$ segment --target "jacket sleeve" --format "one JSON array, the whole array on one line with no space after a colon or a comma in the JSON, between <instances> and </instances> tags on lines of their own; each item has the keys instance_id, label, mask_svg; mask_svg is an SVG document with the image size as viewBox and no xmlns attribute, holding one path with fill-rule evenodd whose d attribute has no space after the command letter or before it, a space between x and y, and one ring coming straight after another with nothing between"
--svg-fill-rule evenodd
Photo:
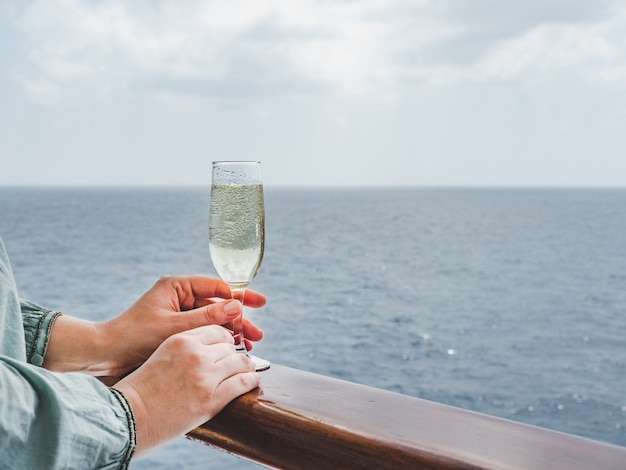
<instances>
[{"instance_id":1,"label":"jacket sleeve","mask_svg":"<svg viewBox=\"0 0 626 470\"><path fill-rule=\"evenodd\" d=\"M33 365L40 366L43 364L53 324L56 319L62 313L44 308L32 302L20 299L20 306L24 331L24 335L26 351L26 360Z\"/></svg>"},{"instance_id":2,"label":"jacket sleeve","mask_svg":"<svg viewBox=\"0 0 626 470\"><path fill-rule=\"evenodd\" d=\"M133 454L135 443L134 422L129 404L120 392L108 388L96 379L81 373L55 373L6 356L0 356L0 456L0 468L73 469L126 469Z\"/></svg>"}]
</instances>

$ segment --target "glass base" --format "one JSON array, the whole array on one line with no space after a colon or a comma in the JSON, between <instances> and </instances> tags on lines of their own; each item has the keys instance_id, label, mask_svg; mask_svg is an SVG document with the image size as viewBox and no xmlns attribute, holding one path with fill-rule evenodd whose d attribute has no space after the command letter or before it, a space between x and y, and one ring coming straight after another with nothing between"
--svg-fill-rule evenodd
<instances>
[{"instance_id":1,"label":"glass base","mask_svg":"<svg viewBox=\"0 0 626 470\"><path fill-rule=\"evenodd\" d=\"M270 368L270 362L267 360L260 358L249 353L246 353L248 357L253 363L255 366L255 370L257 371L261 371L266 370Z\"/></svg>"}]
</instances>

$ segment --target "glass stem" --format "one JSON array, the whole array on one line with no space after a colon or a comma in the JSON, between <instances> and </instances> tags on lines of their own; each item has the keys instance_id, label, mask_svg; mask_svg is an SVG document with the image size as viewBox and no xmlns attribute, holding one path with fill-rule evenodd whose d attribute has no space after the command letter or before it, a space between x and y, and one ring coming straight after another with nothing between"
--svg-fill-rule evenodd
<instances>
[{"instance_id":1,"label":"glass stem","mask_svg":"<svg viewBox=\"0 0 626 470\"><path fill-rule=\"evenodd\" d=\"M239 300L242 305L242 313L232 321L234 341L235 347L238 352L247 352L244 341L243 326L243 308L245 292L245 287L231 287L231 293L232 299Z\"/></svg>"}]
</instances>

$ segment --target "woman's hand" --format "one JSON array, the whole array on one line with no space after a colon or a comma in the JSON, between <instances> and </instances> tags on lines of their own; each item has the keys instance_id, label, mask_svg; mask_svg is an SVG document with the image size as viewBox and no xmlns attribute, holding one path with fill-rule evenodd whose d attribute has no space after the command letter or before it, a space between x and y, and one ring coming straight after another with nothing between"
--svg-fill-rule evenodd
<instances>
[{"instance_id":1,"label":"woman's hand","mask_svg":"<svg viewBox=\"0 0 626 470\"><path fill-rule=\"evenodd\" d=\"M145 362L161 343L174 334L199 327L213 324L228 327L242 312L241 303L235 300L225 300L231 298L230 288L220 280L202 276L173 276L161 278L134 304L119 316L104 323L94 323L70 317L62 316L55 321L43 367L58 371L83 371L103 378L104 383L112 384ZM243 327L247 350L252 348L252 342L263 338L263 332L248 320L244 319ZM257 308L265 305L266 300L263 295L247 289L244 301L246 306Z\"/></svg>"},{"instance_id":2,"label":"woman's hand","mask_svg":"<svg viewBox=\"0 0 626 470\"><path fill-rule=\"evenodd\" d=\"M114 375L122 375L134 369L144 362L163 341L173 334L202 326L211 324L229 326L234 319L242 314L242 305L236 300L223 300L231 298L230 288L220 280L201 276L190 277L163 277L134 304L118 317L101 325L105 337L109 337L116 350L110 352L117 355L120 368ZM263 335L262 331L249 321L244 319L244 336L247 349L252 349L252 341L259 341ZM256 308L265 305L266 297L253 291L247 291L244 300L246 306Z\"/></svg>"},{"instance_id":3,"label":"woman's hand","mask_svg":"<svg viewBox=\"0 0 626 470\"><path fill-rule=\"evenodd\" d=\"M231 333L220 326L204 326L174 335L165 340L143 365L116 384L115 388L124 394L129 402L135 418L137 441L136 455L140 456L148 450L166 441L184 434L213 417L234 398L253 389L260 384L260 375L254 371L254 366L244 353L236 353Z\"/></svg>"}]
</instances>

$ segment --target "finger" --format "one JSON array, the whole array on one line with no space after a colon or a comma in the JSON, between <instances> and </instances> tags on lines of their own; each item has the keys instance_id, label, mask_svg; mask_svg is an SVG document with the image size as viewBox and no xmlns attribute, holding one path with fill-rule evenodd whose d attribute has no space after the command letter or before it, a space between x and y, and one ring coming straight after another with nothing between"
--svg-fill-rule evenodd
<instances>
[{"instance_id":1,"label":"finger","mask_svg":"<svg viewBox=\"0 0 626 470\"><path fill-rule=\"evenodd\" d=\"M225 379L235 374L251 372L255 372L255 366L252 360L248 356L247 354L239 352L235 352L225 356L214 363L215 371L218 377Z\"/></svg>"},{"instance_id":2,"label":"finger","mask_svg":"<svg viewBox=\"0 0 626 470\"><path fill-rule=\"evenodd\" d=\"M206 299L216 297L226 299L231 298L231 291L228 285L219 279L205 276L188 276L183 278L189 283L189 286L195 298L202 298Z\"/></svg>"},{"instance_id":3,"label":"finger","mask_svg":"<svg viewBox=\"0 0 626 470\"><path fill-rule=\"evenodd\" d=\"M234 339L231 332L225 328L217 325L206 325L195 328L181 334L187 334L196 336L203 345L210 345L220 343L234 344Z\"/></svg>"},{"instance_id":4,"label":"finger","mask_svg":"<svg viewBox=\"0 0 626 470\"><path fill-rule=\"evenodd\" d=\"M266 298L264 295L252 290L246 290L244 298L244 305L251 308L258 308L263 307L266 303ZM196 297L194 307L198 308L207 305L217 302L221 301L223 299L228 299L232 298L230 293L226 296L219 296L217 295L209 297Z\"/></svg>"},{"instance_id":5,"label":"finger","mask_svg":"<svg viewBox=\"0 0 626 470\"><path fill-rule=\"evenodd\" d=\"M218 342L205 346L203 350L206 358L213 364L219 364L226 358L232 355L238 354L233 343Z\"/></svg>"},{"instance_id":6,"label":"finger","mask_svg":"<svg viewBox=\"0 0 626 470\"><path fill-rule=\"evenodd\" d=\"M262 294L252 290L247 289L245 292L244 301L244 305L248 307L254 308L258 308L263 307L266 303L266 297Z\"/></svg>"},{"instance_id":7,"label":"finger","mask_svg":"<svg viewBox=\"0 0 626 470\"><path fill-rule=\"evenodd\" d=\"M227 284L218 279L205 276L187 276L177 278L182 288L178 293L182 310L203 307L215 303L216 299L232 299L232 294L230 288ZM254 308L258 308L266 305L266 296L253 290L246 290L244 301L244 305Z\"/></svg>"},{"instance_id":8,"label":"finger","mask_svg":"<svg viewBox=\"0 0 626 470\"><path fill-rule=\"evenodd\" d=\"M196 300L197 306L202 306L201 303L211 303L213 298L229 299L233 297L229 286L221 280L204 276L189 276L184 278L189 284L191 290ZM253 290L245 290L244 304L249 307L256 308L264 306L266 302L266 296Z\"/></svg>"},{"instance_id":9,"label":"finger","mask_svg":"<svg viewBox=\"0 0 626 470\"><path fill-rule=\"evenodd\" d=\"M195 298L194 301L195 302L193 308L199 308L216 303L225 301L225 299L216 297L212 297L214 298Z\"/></svg>"},{"instance_id":10,"label":"finger","mask_svg":"<svg viewBox=\"0 0 626 470\"><path fill-rule=\"evenodd\" d=\"M231 322L242 313L242 306L240 302L236 300L230 300L213 303L206 306L183 312L179 315L181 321L186 324L187 329L195 328L200 326L213 324L220 325L224 325Z\"/></svg>"},{"instance_id":11,"label":"finger","mask_svg":"<svg viewBox=\"0 0 626 470\"><path fill-rule=\"evenodd\" d=\"M264 295L252 290L246 290L244 301L244 306L252 308L258 308L262 307L267 303L267 299ZM215 296L209 298L199 297L195 298L195 303L193 308L205 307L205 306L213 304L217 302L221 302L225 299L229 299L233 297L229 293L229 295L225 297L221 297Z\"/></svg>"},{"instance_id":12,"label":"finger","mask_svg":"<svg viewBox=\"0 0 626 470\"><path fill-rule=\"evenodd\" d=\"M247 352L252 350L254 346L253 342L249 340L244 337L244 344Z\"/></svg>"},{"instance_id":13,"label":"finger","mask_svg":"<svg viewBox=\"0 0 626 470\"><path fill-rule=\"evenodd\" d=\"M232 297L230 289L222 280L204 276L168 276L160 279L159 282L171 285L175 294L175 304L174 309L184 311L214 303L215 299L229 299Z\"/></svg>"},{"instance_id":14,"label":"finger","mask_svg":"<svg viewBox=\"0 0 626 470\"><path fill-rule=\"evenodd\" d=\"M262 339L264 334L262 329L258 327L250 320L246 318L243 318L243 328L244 336L248 337L254 341L258 341ZM228 322L220 324L230 330L234 329L232 320Z\"/></svg>"},{"instance_id":15,"label":"finger","mask_svg":"<svg viewBox=\"0 0 626 470\"><path fill-rule=\"evenodd\" d=\"M226 402L228 402L237 397L252 390L260 385L261 379L260 374L254 371L249 371L231 375L222 381L218 386L216 390L216 395Z\"/></svg>"},{"instance_id":16,"label":"finger","mask_svg":"<svg viewBox=\"0 0 626 470\"><path fill-rule=\"evenodd\" d=\"M249 320L244 318L243 327L244 337L253 341L260 341L263 337L264 334L262 330L255 325L254 323Z\"/></svg>"}]
</instances>

